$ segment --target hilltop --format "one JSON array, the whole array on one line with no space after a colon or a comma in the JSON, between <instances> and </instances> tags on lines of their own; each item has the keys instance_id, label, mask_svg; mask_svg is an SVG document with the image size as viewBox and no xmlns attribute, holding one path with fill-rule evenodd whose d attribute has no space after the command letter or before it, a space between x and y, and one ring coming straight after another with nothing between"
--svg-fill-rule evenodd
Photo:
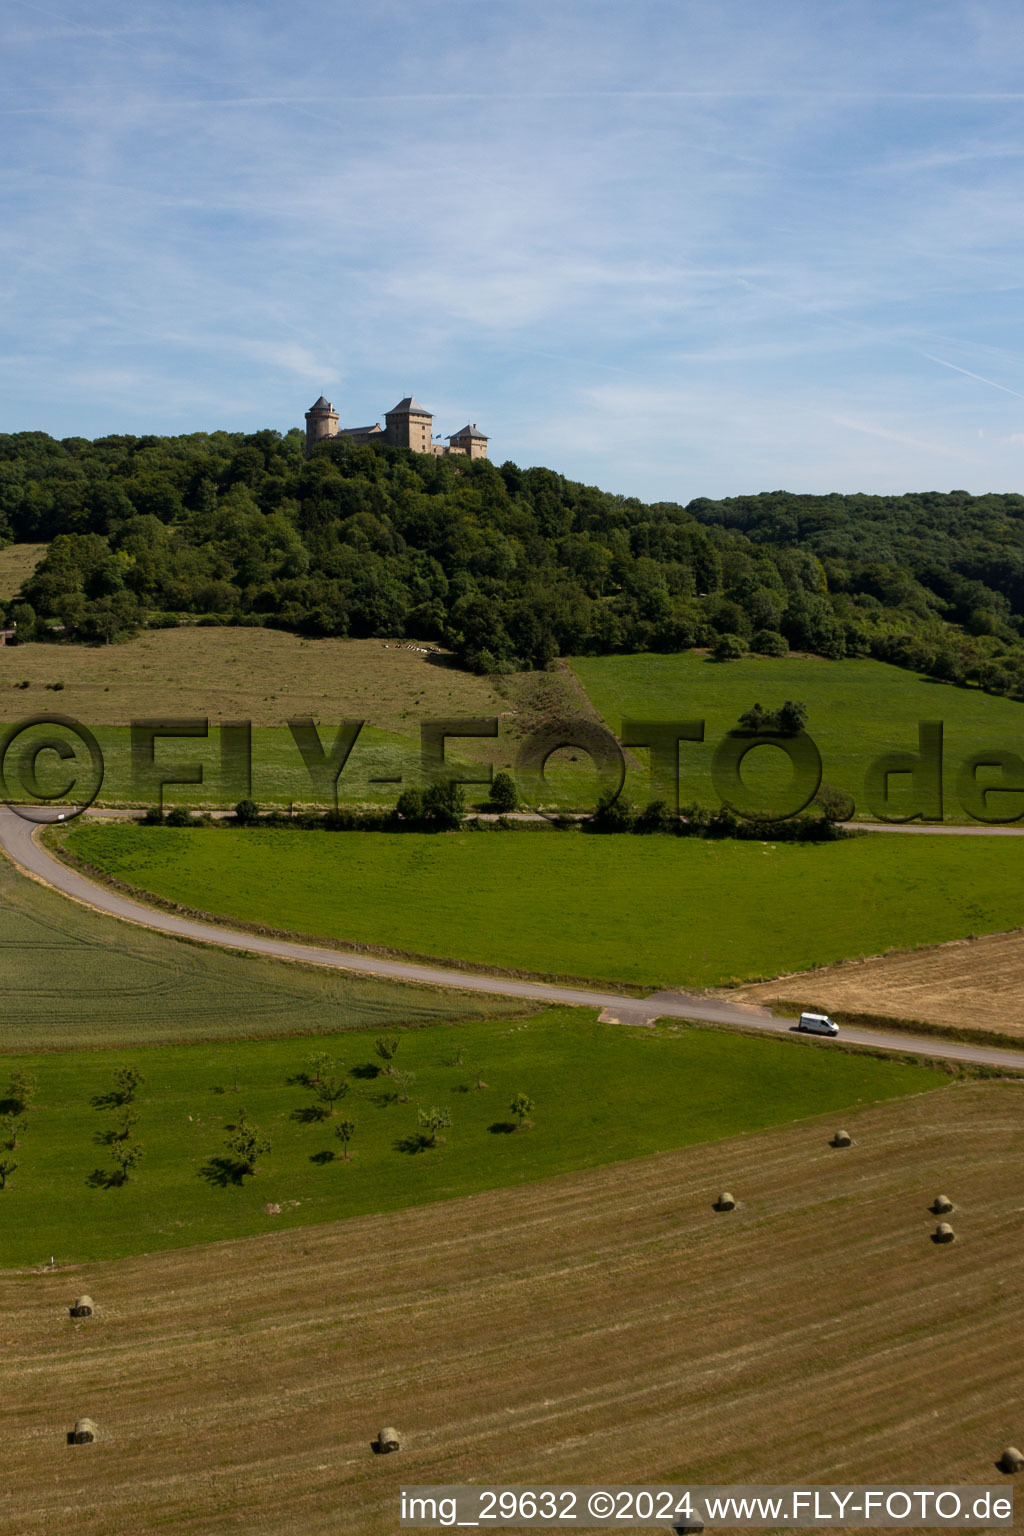
<instances>
[{"instance_id":1,"label":"hilltop","mask_svg":"<svg viewBox=\"0 0 1024 1536\"><path fill-rule=\"evenodd\" d=\"M794 650L828 657L866 656L1024 699L1024 496L927 493L897 497L769 495L721 501L645 503L568 480L550 469L419 454L403 449L331 438L307 452L302 432L54 440L41 432L0 436L0 543L46 541L50 548L5 612L23 638L114 641L141 628L193 623L275 627L312 636L401 636L445 644L467 668L485 673L544 666L556 656L711 649L724 660L748 650L774 656Z\"/></svg>"}]
</instances>

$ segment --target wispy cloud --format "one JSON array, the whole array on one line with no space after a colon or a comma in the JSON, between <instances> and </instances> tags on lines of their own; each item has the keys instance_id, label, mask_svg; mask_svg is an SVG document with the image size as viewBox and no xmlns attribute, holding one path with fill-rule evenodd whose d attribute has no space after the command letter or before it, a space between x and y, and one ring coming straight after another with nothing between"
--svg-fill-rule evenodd
<instances>
[{"instance_id":1,"label":"wispy cloud","mask_svg":"<svg viewBox=\"0 0 1024 1536\"><path fill-rule=\"evenodd\" d=\"M171 8L148 0L18 0L0 15L0 46L9 65L0 160L0 426L11 430L51 423L54 381L64 388L62 430L73 432L299 424L308 402L329 384L347 421L371 420L410 387L442 408L481 421L499 458L545 459L582 477L651 496L758 488L759 483L934 484L936 462L955 484L985 485L1017 474L1015 401L1024 396L1019 327L1019 150L1024 99L998 29L1016 25L1009 0L959 7L784 0L770 12L754 0L625 8L594 0L560 8L387 0L361 11L279 1L189 0Z\"/></svg>"}]
</instances>

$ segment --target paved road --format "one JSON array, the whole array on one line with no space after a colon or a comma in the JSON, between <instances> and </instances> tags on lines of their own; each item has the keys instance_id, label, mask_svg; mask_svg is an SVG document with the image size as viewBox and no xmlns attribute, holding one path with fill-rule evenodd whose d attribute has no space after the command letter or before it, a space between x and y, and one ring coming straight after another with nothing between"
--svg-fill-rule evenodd
<instances>
[{"instance_id":1,"label":"paved road","mask_svg":"<svg viewBox=\"0 0 1024 1536\"><path fill-rule=\"evenodd\" d=\"M48 886L98 911L167 934L237 950L330 967L342 971L545 1003L601 1008L603 1018L638 1024L663 1016L737 1025L779 1033L792 1032L793 1022L752 1005L676 992L656 992L643 1000L585 986L576 988L352 953L252 934L158 910L109 890L67 867L41 846L33 835L38 826L0 805L0 847L16 865ZM1024 1053L910 1035L843 1026L844 1041L926 1056L1024 1070Z\"/></svg>"}]
</instances>

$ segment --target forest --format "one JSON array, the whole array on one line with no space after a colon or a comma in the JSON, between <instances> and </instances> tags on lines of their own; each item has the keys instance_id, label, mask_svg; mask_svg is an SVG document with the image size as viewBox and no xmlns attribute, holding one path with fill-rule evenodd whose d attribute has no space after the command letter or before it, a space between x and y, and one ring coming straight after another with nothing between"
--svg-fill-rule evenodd
<instances>
[{"instance_id":1,"label":"forest","mask_svg":"<svg viewBox=\"0 0 1024 1536\"><path fill-rule=\"evenodd\" d=\"M144 628L188 623L275 626L313 636L404 636L449 645L466 665L483 673L546 665L558 656L709 648L721 661L750 651L779 656L792 649L829 657L870 656L947 680L1024 698L1024 496L931 492L899 496L766 494L740 498L647 504L568 480L550 469L416 455L405 450L328 441L307 455L302 432L55 439L38 431L0 436L0 541L47 541L46 557L4 615L19 637L108 644Z\"/></svg>"}]
</instances>

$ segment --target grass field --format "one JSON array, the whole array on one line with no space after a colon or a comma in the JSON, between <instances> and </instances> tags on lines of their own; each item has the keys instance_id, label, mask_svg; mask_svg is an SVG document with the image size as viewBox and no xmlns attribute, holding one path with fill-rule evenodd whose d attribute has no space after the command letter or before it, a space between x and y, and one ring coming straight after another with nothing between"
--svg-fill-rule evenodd
<instances>
[{"instance_id":1,"label":"grass field","mask_svg":"<svg viewBox=\"0 0 1024 1536\"><path fill-rule=\"evenodd\" d=\"M871 835L831 845L768 844L538 832L426 835L150 827L77 823L64 835L67 847L90 866L166 900L233 919L344 942L372 944L423 955L528 971L642 985L718 986L801 970L843 959L1024 926L1024 861L1014 839Z\"/></svg>"},{"instance_id":2,"label":"grass field","mask_svg":"<svg viewBox=\"0 0 1024 1536\"><path fill-rule=\"evenodd\" d=\"M94 913L17 874L5 859L0 858L0 968L3 1004L0 1014L0 1051L51 1050L190 1040L298 1034L432 1022L516 1009L517 1004L368 978L348 977L315 968L285 964L178 941Z\"/></svg>"},{"instance_id":3,"label":"grass field","mask_svg":"<svg viewBox=\"0 0 1024 1536\"><path fill-rule=\"evenodd\" d=\"M551 1010L535 1015L406 1032L396 1065L416 1075L404 1104L388 1076L376 1073L372 1033L351 1033L316 1041L274 1040L148 1048L130 1056L147 1078L136 1099L144 1163L125 1186L103 1187L102 1175L113 1170L108 1143L114 1112L92 1102L109 1092L120 1059L105 1052L70 1052L9 1060L38 1076L38 1104L16 1156L20 1167L0 1196L0 1265L35 1264L54 1253L63 1262L105 1258L394 1209L594 1166L948 1084L942 1070L815 1048L799 1041L750 1039L723 1032L672 1025L638 1031L596 1023L587 1011ZM255 1177L243 1179L232 1171L223 1140L243 1107L274 1143ZM349 1091L330 1120L301 1078L311 1043L342 1060ZM434 1105L450 1107L454 1126L436 1147L423 1146L416 1111ZM534 1130L517 1131L508 1105L520 1089L535 1099ZM343 1117L356 1121L351 1160L345 1163L332 1128ZM281 1215L267 1216L266 1202L281 1205Z\"/></svg>"},{"instance_id":4,"label":"grass field","mask_svg":"<svg viewBox=\"0 0 1024 1536\"><path fill-rule=\"evenodd\" d=\"M73 1517L81 1536L167 1531L209 1536L245 1528L264 1536L395 1536L400 1486L448 1483L737 1483L1014 1486L993 1465L1004 1445L1019 1442L1024 1358L1015 1346L1024 1273L1018 1171L1024 1151L1024 1089L983 1083L846 1112L857 1145L841 1153L827 1147L834 1121L820 1119L399 1213L103 1264L0 1275L5 1347L4 1526L22 1536L43 1536ZM940 1188L953 1196L956 1243L936 1248L927 1204ZM64 1435L84 1413L96 1418L101 1437L93 1447L66 1448ZM404 1443L398 1456L374 1457L369 1444L382 1424L396 1424ZM75 1324L66 1309L85 1290L97 1301L96 1316ZM710 1210L718 1189L730 1188L742 1203L728 1216Z\"/></svg>"},{"instance_id":5,"label":"grass field","mask_svg":"<svg viewBox=\"0 0 1024 1536\"><path fill-rule=\"evenodd\" d=\"M45 543L21 543L0 548L0 601L7 601L16 595L24 582L35 569L47 547Z\"/></svg>"},{"instance_id":6,"label":"grass field","mask_svg":"<svg viewBox=\"0 0 1024 1536\"><path fill-rule=\"evenodd\" d=\"M864 773L871 762L894 750L918 750L917 721L943 720L945 820L968 821L955 796L956 775L961 762L973 752L993 746L1024 752L1024 705L975 690L946 686L870 659L830 662L810 656L783 658L750 657L725 664L710 662L705 655L690 652L670 655L620 656L574 659L570 665L612 731L618 733L624 719L705 720L705 743L680 743L680 799L718 805L709 774L713 749L754 701L775 709L788 698L806 703L809 713L808 730L821 752L824 779L852 795L863 818L872 819L864 798ZM744 768L744 780L770 788L789 780L789 769L778 752L762 752ZM649 797L648 774L635 774L630 778L630 790L640 802ZM894 807L899 808L900 779L891 781Z\"/></svg>"}]
</instances>

